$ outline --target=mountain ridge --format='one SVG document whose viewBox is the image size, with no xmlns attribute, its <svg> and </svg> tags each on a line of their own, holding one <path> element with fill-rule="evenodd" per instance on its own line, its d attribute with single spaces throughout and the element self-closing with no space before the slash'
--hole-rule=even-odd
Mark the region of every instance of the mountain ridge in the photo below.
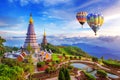
<svg viewBox="0 0 120 80">
<path fill-rule="evenodd" d="M 92 56 L 98 57 L 99 58 L 103 56 L 105 59 L 111 59 L 109 58 L 114 59 L 119 59 L 120 61 L 120 56 L 118 55 L 119 53 L 119 51 L 109 49 L 105 47 L 102 47 L 94 45 L 83 43 L 78 43 L 76 44 L 71 44 L 73 45 L 65 44 L 61 44 L 64 46 L 75 46 L 80 48 L 84 51 L 91 55 Z"/>
</svg>

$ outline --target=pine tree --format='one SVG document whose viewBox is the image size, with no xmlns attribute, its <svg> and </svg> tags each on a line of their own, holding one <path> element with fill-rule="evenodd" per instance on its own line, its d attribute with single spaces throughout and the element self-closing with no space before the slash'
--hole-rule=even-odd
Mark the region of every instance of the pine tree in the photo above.
<svg viewBox="0 0 120 80">
<path fill-rule="evenodd" d="M 58 77 L 58 80 L 71 80 L 69 72 L 67 68 L 64 68 L 63 67 L 60 69 L 60 72 L 59 72 L 59 77 Z M 64 76 L 64 78 L 62 78 Z M 65 78 L 65 79 L 64 79 Z"/>
<path fill-rule="evenodd" d="M 64 72 L 65 78 L 65 80 L 71 80 L 70 75 L 68 69 L 65 69 L 65 74 Z"/>
<path fill-rule="evenodd" d="M 59 74 L 58 80 L 66 80 L 64 74 L 62 70 L 61 71 L 60 69 Z"/>
</svg>

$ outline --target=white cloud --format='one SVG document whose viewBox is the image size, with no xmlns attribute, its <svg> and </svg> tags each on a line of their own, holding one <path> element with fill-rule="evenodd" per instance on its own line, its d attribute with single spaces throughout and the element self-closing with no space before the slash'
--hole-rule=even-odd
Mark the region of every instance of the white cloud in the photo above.
<svg viewBox="0 0 120 80">
<path fill-rule="evenodd" d="M 19 2 L 21 6 L 25 6 L 29 4 L 29 3 L 38 4 L 42 1 L 40 0 L 7 0 L 12 3 L 15 2 Z"/>
<path fill-rule="evenodd" d="M 2 32 L 4 32 L 10 34 L 26 34 L 26 31 L 14 31 L 6 30 Z"/>
<path fill-rule="evenodd" d="M 58 45 L 63 44 L 71 44 L 84 43 L 98 46 L 103 47 L 114 50 L 118 50 L 119 52 L 120 47 L 119 43 L 120 45 L 120 36 L 96 36 L 98 37 L 94 36 L 94 37 L 87 34 L 89 36 L 81 36 L 81 34 L 77 33 L 75 34 L 66 34 L 54 35 L 54 37 L 49 37 L 48 35 L 48 40 L 49 38 L 50 43 Z"/>
<path fill-rule="evenodd" d="M 62 3 L 66 3 L 70 1 L 71 0 L 45 0 L 43 1 L 45 6 L 49 6 L 56 5 Z"/>
<path fill-rule="evenodd" d="M 119 32 L 120 28 L 120 1 L 118 0 L 115 4 L 110 7 L 103 12 L 104 16 L 104 23 L 102 27 L 101 28 L 100 34 L 101 33 L 105 35 L 109 35 L 116 36 L 116 35 L 120 36 L 120 30 Z"/>
<path fill-rule="evenodd" d="M 41 2 L 45 5 L 43 6 L 49 6 L 56 5 L 62 3 L 66 3 L 70 1 L 71 0 L 7 0 L 12 3 L 13 2 L 19 1 L 21 6 L 25 6 L 29 4 L 29 3 L 38 4 Z"/>
<path fill-rule="evenodd" d="M 95 3 L 97 3 L 101 0 L 89 0 L 91 1 L 84 3 L 86 4 L 83 4 L 76 8 L 76 9 L 80 9 L 86 7 Z"/>
</svg>

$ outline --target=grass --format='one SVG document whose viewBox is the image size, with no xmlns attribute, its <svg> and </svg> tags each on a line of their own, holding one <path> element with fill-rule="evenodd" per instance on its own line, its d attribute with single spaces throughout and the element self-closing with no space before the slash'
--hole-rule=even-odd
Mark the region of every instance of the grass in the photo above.
<svg viewBox="0 0 120 80">
<path fill-rule="evenodd" d="M 69 54 L 63 49 L 65 48 L 59 48 L 60 51 L 65 54 Z"/>
<path fill-rule="evenodd" d="M 58 56 L 62 56 L 62 62 L 64 59 L 65 61 L 63 54 L 61 54 L 53 53 L 52 55 L 52 59 L 53 61 L 60 60 L 61 60 Z M 81 60 L 87 60 L 91 61 L 91 58 L 82 57 L 81 55 Z M 65 56 L 70 57 L 76 57 L 74 56 L 69 54 L 65 54 Z M 77 57 L 78 60 L 79 58 L 79 56 L 75 56 Z M 69 58 L 68 57 L 68 59 L 69 59 Z"/>
<path fill-rule="evenodd" d="M 52 55 L 52 59 L 53 61 L 60 60 L 58 57 L 58 55 L 63 55 L 61 54 L 57 54 L 53 53 Z"/>
</svg>

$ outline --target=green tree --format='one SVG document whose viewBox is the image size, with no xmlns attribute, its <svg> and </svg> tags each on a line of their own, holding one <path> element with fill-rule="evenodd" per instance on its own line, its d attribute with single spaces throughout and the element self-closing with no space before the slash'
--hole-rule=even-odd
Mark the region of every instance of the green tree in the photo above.
<svg viewBox="0 0 120 80">
<path fill-rule="evenodd" d="M 102 55 L 101 60 L 104 60 L 104 57 Z"/>
<path fill-rule="evenodd" d="M 50 68 L 49 66 L 46 70 L 45 68 L 45 71 L 46 73 L 50 73 Z"/>
<path fill-rule="evenodd" d="M 20 49 L 16 47 L 13 47 L 12 50 L 14 51 L 18 51 Z"/>
<path fill-rule="evenodd" d="M 65 74 L 65 80 L 71 80 L 69 72 L 67 68 L 65 70 L 64 76 Z"/>
<path fill-rule="evenodd" d="M 62 70 L 60 70 L 59 73 L 58 80 L 66 80 L 64 74 Z"/>
<path fill-rule="evenodd" d="M 102 77 L 104 78 L 107 77 L 107 73 L 103 70 L 97 70 L 97 74 Z"/>
<path fill-rule="evenodd" d="M 5 48 L 3 44 L 3 43 L 7 41 L 0 36 L 0 56 L 4 54 L 5 50 Z"/>
<path fill-rule="evenodd" d="M 26 58 L 27 58 L 28 62 L 28 70 L 30 74 L 30 78 L 29 76 L 30 80 L 32 80 L 32 75 L 34 71 L 34 67 L 33 62 L 34 64 L 32 56 L 34 54 L 34 50 L 33 49 L 30 45 L 31 44 L 28 44 L 27 49 L 27 50 L 29 54 Z"/>
<path fill-rule="evenodd" d="M 63 54 L 64 58 L 66 55 L 64 52 Z"/>
<path fill-rule="evenodd" d="M 8 65 L 10 67 L 18 66 L 23 68 L 24 67 L 24 63 L 17 61 L 19 60 L 8 58 L 1 58 L 1 62 L 4 64 Z"/>
<path fill-rule="evenodd" d="M 92 61 L 94 62 L 98 62 L 98 58 L 96 57 L 92 57 Z"/>
<path fill-rule="evenodd" d="M 45 64 L 45 62 L 38 62 L 37 65 L 37 67 L 43 67 Z"/>
<path fill-rule="evenodd" d="M 9 80 L 11 79 L 5 76 L 0 76 L 0 80 Z"/>
<path fill-rule="evenodd" d="M 23 74 L 24 73 L 23 69 L 18 66 L 10 67 L 4 64 L 0 64 L 0 75 L 3 79 L 4 80 L 10 80 L 8 79 L 13 80 L 25 80 Z M 5 78 L 7 79 L 4 79 Z M 0 80 L 1 80 L 1 79 L 0 78 Z"/>
<path fill-rule="evenodd" d="M 59 74 L 61 73 L 62 74 L 63 73 L 64 76 L 65 77 L 65 80 L 71 80 L 69 72 L 68 69 L 63 67 L 60 69 Z M 60 76 L 58 77 L 59 78 Z M 62 73 L 61 72 L 62 72 Z M 60 79 L 59 80 L 60 80 Z"/>
<path fill-rule="evenodd" d="M 81 56 L 79 56 L 80 61 L 81 60 Z"/>
</svg>

